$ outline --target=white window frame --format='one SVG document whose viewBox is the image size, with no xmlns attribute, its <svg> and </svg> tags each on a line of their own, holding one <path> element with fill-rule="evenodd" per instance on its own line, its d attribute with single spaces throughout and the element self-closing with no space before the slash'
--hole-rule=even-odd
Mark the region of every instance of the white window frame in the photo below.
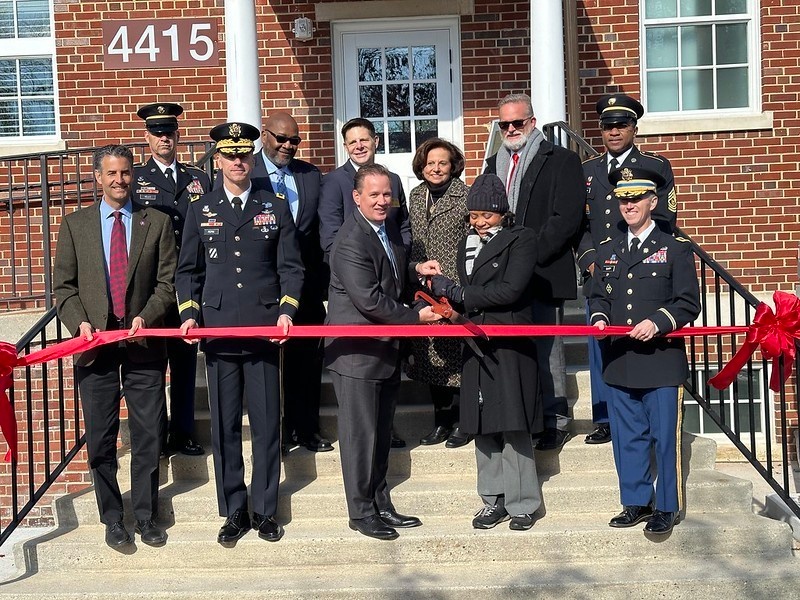
<svg viewBox="0 0 800 600">
<path fill-rule="evenodd" d="M 690 110 L 680 110 L 672 112 L 650 113 L 647 109 L 644 117 L 638 123 L 640 135 L 769 129 L 773 127 L 773 116 L 771 112 L 762 112 L 760 29 L 760 0 L 747 0 L 747 17 L 736 15 L 728 15 L 655 19 L 645 20 L 645 6 L 648 0 L 640 0 L 640 80 L 643 104 L 647 107 L 647 81 L 646 30 L 652 27 L 702 25 L 747 21 L 748 29 L 748 93 L 750 100 L 750 106 L 745 108 Z"/>
<path fill-rule="evenodd" d="M 49 0 L 50 36 L 46 37 L 0 39 L 0 59 L 50 58 L 52 67 L 53 87 L 54 133 L 50 135 L 24 136 L 20 135 L 0 138 L 0 155 L 34 152 L 46 150 L 63 148 L 64 144 L 60 139 L 60 116 L 56 48 L 56 36 L 53 0 Z M 19 100 L 20 96 L 15 97 Z"/>
</svg>

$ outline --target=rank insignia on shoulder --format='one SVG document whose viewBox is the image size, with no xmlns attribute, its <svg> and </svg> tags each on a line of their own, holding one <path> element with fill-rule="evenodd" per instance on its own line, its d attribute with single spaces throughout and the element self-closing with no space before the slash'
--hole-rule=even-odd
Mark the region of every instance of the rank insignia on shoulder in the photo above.
<svg viewBox="0 0 800 600">
<path fill-rule="evenodd" d="M 281 193 L 275 193 L 275 196 L 280 199 L 283 200 L 287 199 L 286 198 L 285 194 Z"/>
</svg>

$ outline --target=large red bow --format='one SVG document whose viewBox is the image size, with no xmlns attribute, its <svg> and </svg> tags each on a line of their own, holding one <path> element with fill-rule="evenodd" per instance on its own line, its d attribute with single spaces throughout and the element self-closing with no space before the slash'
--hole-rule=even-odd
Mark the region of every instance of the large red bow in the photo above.
<svg viewBox="0 0 800 600">
<path fill-rule="evenodd" d="M 7 463 L 12 456 L 16 458 L 17 450 L 17 426 L 13 408 L 6 394 L 13 381 L 13 371 L 18 362 L 16 347 L 12 344 L 5 342 L 0 342 L 0 429 L 9 447 L 8 451 L 5 457 Z"/>
<path fill-rule="evenodd" d="M 778 393 L 781 383 L 786 382 L 792 373 L 795 356 L 795 343 L 800 337 L 800 299 L 792 294 L 776 291 L 773 296 L 775 311 L 763 302 L 757 308 L 753 323 L 748 329 L 745 341 L 729 362 L 718 374 L 709 380 L 710 384 L 719 390 L 730 386 L 756 349 L 760 347 L 764 358 L 773 361 L 773 368 L 770 380 L 770 389 Z M 784 366 L 783 381 L 780 378 L 779 359 L 782 355 L 785 359 Z"/>
</svg>

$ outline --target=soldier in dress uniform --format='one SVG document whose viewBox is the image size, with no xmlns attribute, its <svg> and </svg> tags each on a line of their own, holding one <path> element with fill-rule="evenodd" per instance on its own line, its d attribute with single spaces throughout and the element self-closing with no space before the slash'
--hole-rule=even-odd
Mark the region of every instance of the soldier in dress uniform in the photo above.
<svg viewBox="0 0 800 600">
<path fill-rule="evenodd" d="M 195 327 L 280 326 L 286 335 L 298 308 L 303 281 L 303 268 L 294 223 L 287 201 L 251 184 L 250 176 L 254 164 L 253 149 L 260 132 L 249 124 L 232 122 L 215 127 L 209 134 L 216 143 L 215 159 L 223 174 L 223 186 L 197 199 L 189 206 L 176 279 L 182 330 L 185 334 Z M 220 545 L 233 546 L 253 526 L 266 541 L 279 541 L 284 529 L 275 521 L 280 473 L 280 405 L 279 350 L 275 342 L 262 338 L 211 338 L 202 342 L 206 355 L 212 426 L 212 445 L 220 515 L 227 518 L 217 537 Z M 242 410 L 246 397 L 252 438 L 251 522 L 242 453 Z"/>
<path fill-rule="evenodd" d="M 624 94 L 605 95 L 597 102 L 596 109 L 600 119 L 601 134 L 606 152 L 583 162 L 586 192 L 586 213 L 585 228 L 576 251 L 579 268 L 586 278 L 584 293 L 588 298 L 590 291 L 589 277 L 594 269 L 597 251 L 600 244 L 621 234 L 626 230 L 625 222 L 620 217 L 616 199 L 608 177 L 610 172 L 622 167 L 641 168 L 657 173 L 663 182 L 656 191 L 659 201 L 652 217 L 661 231 L 671 234 L 675 226 L 677 210 L 677 205 L 672 168 L 668 160 L 660 155 L 641 151 L 634 144 L 638 120 L 644 115 L 644 108 L 636 99 Z M 611 440 L 607 404 L 609 390 L 602 378 L 600 352 L 595 338 L 589 338 L 589 359 L 594 430 L 586 436 L 585 443 L 600 444 Z"/>
<path fill-rule="evenodd" d="M 608 402 L 615 465 L 618 474 L 623 511 L 609 521 L 611 527 L 630 527 L 647 519 L 645 531 L 654 534 L 668 534 L 679 520 L 682 478 L 680 470 L 681 396 L 679 389 L 689 375 L 684 338 L 666 338 L 666 334 L 692 322 L 700 313 L 699 291 L 694 258 L 688 239 L 674 237 L 658 229 L 652 217 L 659 201 L 655 191 L 665 183 L 659 173 L 640 168 L 625 167 L 609 175 L 620 211 L 627 226 L 627 232 L 598 247 L 590 297 L 591 323 L 602 330 L 608 325 L 628 325 L 634 327 L 626 336 L 602 339 L 603 376 L 611 391 Z M 651 447 L 655 450 L 657 473 L 655 489 L 650 465 Z"/>
<path fill-rule="evenodd" d="M 168 215 L 172 223 L 178 253 L 180 249 L 185 219 L 190 202 L 209 191 L 209 178 L 201 169 L 178 162 L 176 157 L 179 134 L 177 117 L 184 111 L 180 105 L 172 103 L 157 103 L 142 106 L 136 114 L 145 121 L 145 139 L 151 151 L 151 156 L 147 162 L 135 167 L 132 191 L 134 201 L 145 206 L 150 206 Z M 201 455 L 205 450 L 194 441 L 194 411 L 197 346 L 184 344 L 181 339 L 166 339 L 170 377 L 170 397 L 169 424 L 164 423 L 164 434 L 170 434 L 161 444 L 165 451 L 180 452 L 187 455 Z M 181 323 L 175 304 L 165 321 L 164 327 L 177 328 Z"/>
</svg>

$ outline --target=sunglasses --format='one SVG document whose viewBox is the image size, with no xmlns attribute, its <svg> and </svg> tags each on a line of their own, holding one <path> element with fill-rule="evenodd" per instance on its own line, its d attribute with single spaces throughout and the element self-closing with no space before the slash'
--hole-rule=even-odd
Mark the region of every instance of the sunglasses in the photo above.
<svg viewBox="0 0 800 600">
<path fill-rule="evenodd" d="M 269 130 L 265 130 L 276 139 L 279 144 L 284 144 L 288 142 L 292 145 L 296 146 L 300 144 L 302 140 L 300 136 L 287 136 L 276 134 Z"/>
<path fill-rule="evenodd" d="M 509 126 L 513 125 L 515 129 L 522 129 L 528 121 L 529 121 L 534 117 L 526 117 L 528 118 L 509 121 L 499 121 L 498 124 L 499 128 L 504 131 L 508 130 Z"/>
<path fill-rule="evenodd" d="M 633 121 L 625 121 L 623 122 L 611 122 L 601 123 L 601 127 L 603 131 L 610 131 L 614 129 L 623 130 L 628 128 L 633 125 Z"/>
</svg>

